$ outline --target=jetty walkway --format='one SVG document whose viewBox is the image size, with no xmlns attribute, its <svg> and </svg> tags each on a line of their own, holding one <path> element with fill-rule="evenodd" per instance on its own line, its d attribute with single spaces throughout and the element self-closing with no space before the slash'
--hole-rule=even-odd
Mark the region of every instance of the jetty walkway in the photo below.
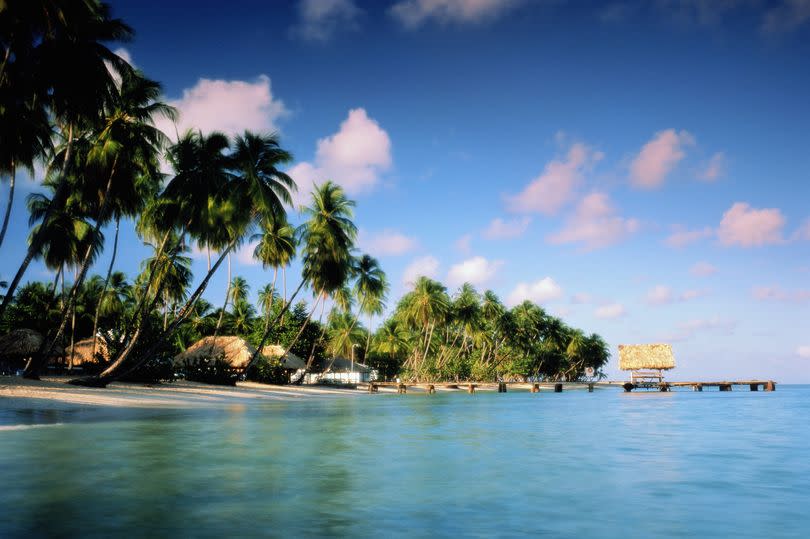
<svg viewBox="0 0 810 539">
<path fill-rule="evenodd" d="M 749 391 L 775 391 L 776 383 L 772 380 L 739 380 L 737 381 L 718 381 L 700 382 L 696 381 L 650 382 L 605 381 L 595 382 L 506 382 L 472 383 L 468 382 L 450 383 L 408 382 L 372 382 L 357 384 L 358 389 L 364 389 L 371 393 L 376 393 L 381 388 L 395 388 L 399 394 L 404 394 L 411 390 L 433 394 L 439 391 L 465 391 L 469 393 L 474 393 L 479 390 L 505 393 L 509 390 L 526 391 L 537 393 L 541 391 L 560 393 L 565 389 L 586 390 L 593 392 L 595 387 L 615 387 L 622 388 L 626 393 L 638 389 L 655 390 L 663 392 L 670 391 L 674 388 L 689 387 L 694 391 L 701 391 L 705 388 L 716 388 L 720 391 L 732 391 L 733 386 L 748 386 Z"/>
</svg>

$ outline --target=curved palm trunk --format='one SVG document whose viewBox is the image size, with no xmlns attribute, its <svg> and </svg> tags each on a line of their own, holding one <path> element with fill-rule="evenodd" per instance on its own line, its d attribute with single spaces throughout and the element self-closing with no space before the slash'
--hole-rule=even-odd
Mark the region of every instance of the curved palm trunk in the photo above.
<svg viewBox="0 0 810 539">
<path fill-rule="evenodd" d="M 120 216 L 116 216 L 114 241 L 112 255 L 104 283 L 100 298 L 97 304 L 94 316 L 93 328 L 91 336 L 93 340 L 92 352 L 90 357 L 94 359 L 97 347 L 97 339 L 98 323 L 101 307 L 105 297 L 116 258 L 118 245 L 120 222 Z"/>
<path fill-rule="evenodd" d="M 365 346 L 364 351 L 364 361 L 367 356 L 369 347 L 370 347 L 371 333 L 371 329 L 372 319 L 373 315 L 369 314 L 369 325 L 367 329 L 367 337 Z"/>
<path fill-rule="evenodd" d="M 287 347 L 283 353 L 282 358 L 286 356 L 299 339 L 310 321 L 315 310 L 317 309 L 318 303 L 324 299 L 324 295 L 321 291 L 313 307 L 304 323 L 294 339 Z M 302 384 L 306 375 L 310 370 L 313 357 L 309 357 L 304 371 L 296 383 L 298 385 Z"/>
<path fill-rule="evenodd" d="M 83 283 L 90 265 L 93 251 L 93 243 L 98 236 L 100 230 L 110 202 L 110 194 L 118 157 L 116 157 L 113 162 L 103 197 L 103 203 L 97 215 L 96 223 L 90 236 L 90 242 L 83 258 L 81 268 L 72 287 L 66 307 L 62 309 L 60 325 L 54 337 L 44 339 L 39 351 L 27 364 L 23 374 L 25 378 L 39 379 L 38 372 L 45 360 L 49 355 L 63 334 L 69 317 L 69 312 L 74 308 L 79 290 Z"/>
<path fill-rule="evenodd" d="M 2 319 L 9 303 L 13 297 L 15 291 L 32 260 L 41 252 L 46 236 L 46 232 L 42 226 L 30 243 L 25 257 L 17 272 L 11 282 L 0 306 L 0 319 Z M 54 209 L 63 205 L 67 197 L 67 182 L 65 176 L 63 175 L 54 193 L 54 195 L 43 217 L 42 223 L 46 223 L 52 214 Z M 72 147 L 73 137 L 73 126 L 69 125 L 69 130 L 65 156 L 65 163 L 69 162 Z"/>
<path fill-rule="evenodd" d="M 2 245 L 7 229 L 13 204 L 16 171 L 14 163 L 12 160 L 9 188 L 9 198 L 6 209 L 5 215 L 3 221 L 2 228 L 0 231 L 0 247 Z"/>
<path fill-rule="evenodd" d="M 89 381 L 85 380 L 73 382 L 104 386 L 113 381 L 134 371 L 155 354 L 174 333 L 190 314 L 207 287 L 208 283 L 226 257 L 237 244 L 234 240 L 219 257 L 198 287 L 180 311 L 176 319 L 169 325 L 168 329 L 156 338 L 148 349 L 144 351 L 131 367 L 122 372 L 118 372 L 130 354 L 138 338 L 133 338 L 129 345 L 110 366 L 95 379 Z M 143 333 L 139 331 L 138 337 Z"/>
<path fill-rule="evenodd" d="M 245 368 L 246 373 L 257 359 L 266 343 L 270 330 L 268 325 L 253 355 Z M 282 321 L 286 312 L 287 312 L 292 301 L 297 295 L 305 283 L 303 279 L 289 300 L 291 302 L 285 302 L 281 312 L 277 315 L 272 324 L 274 325 L 281 319 Z"/>
<path fill-rule="evenodd" d="M 287 297 L 286 274 L 286 267 L 282 267 L 282 273 L 283 287 L 284 291 L 283 296 L 285 307 L 287 306 Z M 282 326 L 284 322 L 284 315 L 282 314 L 281 321 Z M 300 289 L 300 285 L 298 289 L 299 291 Z M 297 289 L 296 292 L 297 294 Z"/>
</svg>

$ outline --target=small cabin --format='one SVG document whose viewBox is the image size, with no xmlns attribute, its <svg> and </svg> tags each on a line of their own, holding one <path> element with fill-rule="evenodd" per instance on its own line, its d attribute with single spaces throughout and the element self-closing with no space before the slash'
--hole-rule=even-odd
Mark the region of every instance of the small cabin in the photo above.
<svg viewBox="0 0 810 539">
<path fill-rule="evenodd" d="M 675 368 L 675 361 L 671 345 L 667 344 L 639 344 L 637 345 L 619 345 L 619 365 L 621 370 L 631 371 L 631 383 L 639 386 L 660 384 L 664 378 L 664 371 Z"/>
<path fill-rule="evenodd" d="M 325 359 L 313 366 L 313 372 L 306 374 L 305 383 L 310 384 L 324 381 L 335 383 L 362 383 L 377 380 L 377 372 L 368 366 L 361 363 L 344 358 Z"/>
</svg>

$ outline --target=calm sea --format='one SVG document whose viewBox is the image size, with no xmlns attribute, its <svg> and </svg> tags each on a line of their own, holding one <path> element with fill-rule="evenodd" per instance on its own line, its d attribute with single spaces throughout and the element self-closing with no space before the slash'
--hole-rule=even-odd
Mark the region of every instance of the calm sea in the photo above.
<svg viewBox="0 0 810 539">
<path fill-rule="evenodd" d="M 0 409 L 0 480 L 0 537 L 317 537 L 448 537 L 537 536 L 590 538 L 609 537 L 807 537 L 810 533 L 810 386 L 780 385 L 775 393 L 730 392 L 623 393 L 612 389 L 552 393 L 363 395 L 215 410 L 116 412 L 77 409 L 71 412 L 12 411 Z M 35 423 L 44 425 L 27 429 L 7 426 Z"/>
</svg>

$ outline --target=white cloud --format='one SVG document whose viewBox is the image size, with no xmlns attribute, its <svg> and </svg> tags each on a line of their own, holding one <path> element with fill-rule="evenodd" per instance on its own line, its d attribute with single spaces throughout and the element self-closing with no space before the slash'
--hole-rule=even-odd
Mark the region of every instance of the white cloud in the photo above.
<svg viewBox="0 0 810 539">
<path fill-rule="evenodd" d="M 298 185 L 298 192 L 294 199 L 297 204 L 306 204 L 313 186 L 329 179 L 343 186 L 347 193 L 353 195 L 372 190 L 380 180 L 380 175 L 390 168 L 392 162 L 391 151 L 391 141 L 386 131 L 373 119 L 369 117 L 363 108 L 351 109 L 347 117 L 341 124 L 338 132 L 318 141 L 314 163 L 302 162 L 295 165 L 288 172 Z"/>
<path fill-rule="evenodd" d="M 597 307 L 594 313 L 596 317 L 603 319 L 614 319 L 622 317 L 626 315 L 626 311 L 624 306 L 619 303 L 613 303 Z"/>
<path fill-rule="evenodd" d="M 713 182 L 725 174 L 725 155 L 721 152 L 716 152 L 702 170 L 698 174 L 698 178 L 707 182 Z"/>
<path fill-rule="evenodd" d="M 257 241 L 246 243 L 236 251 L 236 258 L 241 265 L 252 266 L 259 265 L 260 261 L 254 258 L 253 254 L 259 242 Z"/>
<path fill-rule="evenodd" d="M 585 304 L 593 302 L 593 297 L 587 293 L 576 293 L 571 296 L 571 303 L 578 304 Z"/>
<path fill-rule="evenodd" d="M 555 159 L 547 164 L 542 174 L 530 182 L 519 194 L 506 197 L 507 208 L 512 212 L 521 213 L 540 213 L 546 215 L 554 215 L 574 198 L 577 187 L 583 182 L 585 172 L 605 156 L 601 152 L 594 151 L 584 144 L 578 143 L 572 145 L 564 159 Z"/>
<path fill-rule="evenodd" d="M 503 264 L 503 262 L 498 260 L 491 261 L 481 256 L 475 256 L 452 266 L 448 273 L 447 278 L 449 286 L 459 286 L 465 283 L 469 283 L 476 286 L 484 285 L 492 279 Z"/>
<path fill-rule="evenodd" d="M 580 243 L 586 251 L 606 247 L 619 242 L 640 229 L 640 223 L 635 219 L 627 219 L 617 215 L 607 194 L 601 193 L 591 193 L 581 201 L 572 216 L 568 217 L 564 226 L 561 230 L 546 237 L 547 241 L 553 244 Z"/>
<path fill-rule="evenodd" d="M 656 285 L 647 292 L 646 297 L 646 302 L 650 305 L 663 305 L 678 302 L 683 302 L 698 298 L 706 295 L 706 291 L 693 289 L 685 291 L 681 293 L 677 293 L 667 286 L 663 285 Z"/>
<path fill-rule="evenodd" d="M 702 261 L 693 265 L 690 269 L 690 273 L 694 276 L 700 277 L 704 277 L 712 275 L 717 272 L 717 268 L 713 265 L 707 262 Z"/>
<path fill-rule="evenodd" d="M 526 232 L 531 221 L 531 217 L 525 217 L 506 221 L 499 218 L 494 219 L 483 232 L 483 236 L 488 239 L 508 239 L 520 237 Z"/>
<path fill-rule="evenodd" d="M 357 28 L 357 19 L 363 13 L 352 0 L 301 0 L 298 6 L 299 20 L 298 24 L 292 28 L 293 35 L 309 41 L 327 41 L 336 33 L 341 30 L 353 30 Z"/>
<path fill-rule="evenodd" d="M 663 337 L 662 340 L 673 341 L 683 341 L 693 337 L 696 334 L 702 332 L 711 332 L 722 335 L 732 335 L 737 325 L 737 320 L 726 319 L 715 316 L 708 319 L 694 319 L 678 324 L 676 331 Z"/>
<path fill-rule="evenodd" d="M 795 352 L 797 356 L 802 357 L 800 358 L 810 359 L 810 345 L 802 345 L 797 347 Z"/>
<path fill-rule="evenodd" d="M 785 302 L 802 303 L 810 301 L 810 290 L 800 289 L 789 290 L 777 285 L 769 286 L 757 286 L 752 289 L 752 297 L 761 301 L 774 301 Z"/>
<path fill-rule="evenodd" d="M 168 104 L 176 107 L 179 113 L 176 129 L 170 120 L 160 119 L 155 123 L 169 138 L 176 139 L 175 132 L 181 135 L 188 129 L 198 129 L 207 134 L 213 131 L 221 131 L 230 135 L 249 130 L 256 132 L 273 132 L 278 130 L 277 121 L 288 112 L 282 101 L 274 98 L 269 77 L 261 75 L 254 81 L 200 79 L 195 86 L 184 90 L 181 99 L 169 100 Z"/>
<path fill-rule="evenodd" d="M 681 248 L 714 235 L 714 231 L 711 227 L 707 227 L 700 229 L 690 230 L 681 225 L 674 225 L 671 227 L 672 233 L 663 241 L 667 246 L 675 248 Z"/>
<path fill-rule="evenodd" d="M 386 229 L 375 234 L 370 234 L 361 229 L 358 234 L 357 244 L 360 248 L 375 256 L 400 256 L 412 251 L 418 246 L 418 242 L 413 238 L 394 230 Z"/>
<path fill-rule="evenodd" d="M 413 260 L 403 271 L 403 283 L 407 286 L 413 286 L 417 279 L 422 276 L 434 279 L 437 277 L 440 264 L 436 258 L 428 255 Z"/>
<path fill-rule="evenodd" d="M 433 21 L 445 24 L 451 23 L 460 24 L 478 23 L 498 18 L 523 0 L 400 0 L 389 9 L 391 13 L 405 28 L 414 29 L 429 21 Z"/>
<path fill-rule="evenodd" d="M 658 187 L 664 183 L 666 177 L 677 164 L 685 157 L 684 147 L 694 144 L 694 138 L 686 131 L 677 132 L 673 129 L 667 129 L 656 134 L 653 139 L 644 145 L 637 156 L 630 165 L 630 174 L 631 184 L 637 187 L 648 189 Z"/>
<path fill-rule="evenodd" d="M 762 209 L 751 208 L 747 203 L 737 202 L 728 210 L 724 214 L 717 232 L 720 243 L 726 246 L 756 247 L 771 244 L 783 243 L 782 229 L 786 221 L 779 209 L 774 208 Z"/>
<path fill-rule="evenodd" d="M 507 299 L 507 304 L 511 306 L 517 305 L 527 300 L 535 303 L 540 304 L 559 299 L 563 296 L 563 289 L 550 277 L 546 277 L 536 281 L 528 283 L 522 282 L 517 284 Z"/>
<path fill-rule="evenodd" d="M 768 10 L 764 16 L 762 30 L 768 33 L 772 33 L 789 32 L 795 30 L 806 23 L 810 22 L 810 0 L 784 0 L 784 1 Z"/>
<path fill-rule="evenodd" d="M 795 232 L 792 237 L 795 241 L 796 240 L 810 241 L 810 219 L 806 219 L 800 227 Z"/>
<path fill-rule="evenodd" d="M 459 237 L 456 241 L 454 245 L 455 249 L 459 251 L 465 255 L 469 255 L 472 250 L 471 248 L 472 234 L 466 234 Z"/>
</svg>

